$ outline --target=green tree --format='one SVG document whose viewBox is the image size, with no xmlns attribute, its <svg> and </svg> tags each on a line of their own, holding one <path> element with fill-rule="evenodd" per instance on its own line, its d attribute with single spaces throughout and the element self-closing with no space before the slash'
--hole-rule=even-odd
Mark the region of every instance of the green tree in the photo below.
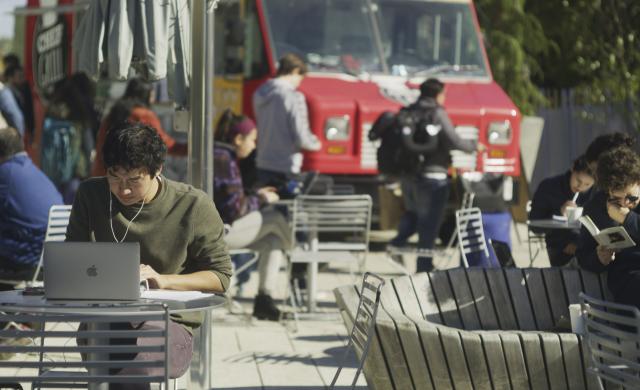
<svg viewBox="0 0 640 390">
<path fill-rule="evenodd" d="M 494 77 L 498 84 L 502 86 L 523 113 L 533 113 L 541 105 L 545 103 L 545 98 L 531 79 L 536 75 L 543 72 L 537 60 L 538 57 L 550 50 L 550 44 L 539 21 L 535 15 L 525 12 L 526 0 L 477 0 L 475 3 Z"/>
<path fill-rule="evenodd" d="M 547 2 L 539 2 L 529 1 L 528 10 L 539 17 L 547 37 L 560 49 L 547 54 L 541 59 L 544 69 L 544 77 L 540 80 L 545 86 L 566 88 L 605 86 L 609 98 L 617 99 L 630 97 L 629 90 L 638 86 L 638 70 L 640 70 L 640 48 L 638 40 L 640 29 L 637 19 L 640 15 L 640 2 L 629 0 L 565 0 L 552 6 Z M 600 97 L 595 98 L 600 101 Z"/>
<path fill-rule="evenodd" d="M 556 88 L 573 88 L 584 103 L 623 103 L 629 121 L 638 121 L 633 107 L 637 106 L 640 89 L 640 26 L 638 19 L 640 15 L 640 2 L 636 0 L 568 0 L 552 2 L 529 0 L 526 9 L 539 19 L 547 37 L 556 49 L 542 53 L 539 62 L 543 71 L 536 75 L 536 81 L 545 87 Z"/>
</svg>

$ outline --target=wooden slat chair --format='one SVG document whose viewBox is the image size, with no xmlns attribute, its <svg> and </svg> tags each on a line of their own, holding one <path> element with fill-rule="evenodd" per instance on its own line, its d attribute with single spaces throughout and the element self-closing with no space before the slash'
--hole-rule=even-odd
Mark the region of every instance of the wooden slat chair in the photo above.
<svg viewBox="0 0 640 390">
<path fill-rule="evenodd" d="M 363 372 L 371 389 L 556 389 L 598 389 L 598 382 L 594 374 L 586 370 L 589 359 L 582 337 L 568 332 L 570 328 L 568 304 L 579 303 L 579 293 L 583 292 L 602 299 L 611 298 L 603 276 L 584 271 L 552 268 L 542 269 L 459 268 L 394 278 L 382 288 L 381 303 L 375 329 L 377 337 L 373 339 Z M 336 300 L 344 319 L 353 318 L 358 295 L 353 285 L 335 289 Z"/>
<path fill-rule="evenodd" d="M 86 306 L 80 307 L 68 305 L 56 310 L 47 311 L 39 307 L 3 306 L 3 317 L 16 322 L 28 322 L 39 325 L 32 328 L 1 330 L 0 335 L 6 342 L 0 345 L 0 353 L 16 353 L 15 357 L 9 360 L 0 360 L 0 367 L 3 373 L 0 378 L 2 384 L 32 382 L 32 388 L 87 388 L 88 384 L 103 383 L 164 383 L 165 389 L 169 389 L 169 334 L 168 329 L 170 317 L 167 305 L 153 304 L 131 304 L 116 313 L 113 309 L 106 313 L 99 308 L 89 311 Z M 140 323 L 154 320 L 162 325 L 156 329 L 142 330 L 120 330 L 109 325 L 126 322 Z M 128 367 L 147 367 L 158 368 L 159 375 L 149 376 L 132 374 L 126 375 L 117 375 L 120 369 Z M 139 361 L 122 359 L 109 354 L 122 354 L 153 353 L 157 355 L 153 360 Z M 63 326 L 68 323 L 86 323 L 88 328 L 78 329 Z M 14 339 L 32 339 L 31 343 L 25 345 L 8 342 Z M 144 346 L 131 341 L 135 338 L 146 338 Z M 75 338 L 85 339 L 86 344 L 77 345 Z M 136 308 L 146 306 L 147 310 L 141 311 Z"/>
<path fill-rule="evenodd" d="M 368 272 L 364 274 L 356 315 L 352 322 L 351 330 L 346 350 L 339 367 L 335 374 L 330 386 L 331 390 L 334 388 L 344 365 L 348 357 L 351 346 L 359 354 L 359 365 L 351 385 L 352 390 L 354 388 L 361 372 L 367 356 L 371 342 L 379 305 L 381 288 L 385 285 L 385 281 L 377 275 Z"/>
<path fill-rule="evenodd" d="M 604 384 L 621 386 L 626 389 L 640 389 L 640 311 L 634 306 L 618 304 L 591 297 L 585 294 L 580 294 L 584 316 L 584 323 L 585 337 L 591 357 L 590 370 L 597 375 L 600 387 L 604 389 Z"/>
</svg>

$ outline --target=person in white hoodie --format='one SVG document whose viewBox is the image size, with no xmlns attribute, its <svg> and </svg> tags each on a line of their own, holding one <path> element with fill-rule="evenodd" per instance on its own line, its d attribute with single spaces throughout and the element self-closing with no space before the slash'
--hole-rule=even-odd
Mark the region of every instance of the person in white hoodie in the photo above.
<svg viewBox="0 0 640 390">
<path fill-rule="evenodd" d="M 302 165 L 302 150 L 315 151 L 320 150 L 322 145 L 318 138 L 311 132 L 309 124 L 307 107 L 304 95 L 297 90 L 307 71 L 306 65 L 302 59 L 294 54 L 287 54 L 280 59 L 276 77 L 268 81 L 256 90 L 253 96 L 253 106 L 257 121 L 258 135 L 256 164 L 257 168 L 258 181 L 261 186 L 269 185 L 281 189 L 295 175 L 299 173 Z"/>
</svg>

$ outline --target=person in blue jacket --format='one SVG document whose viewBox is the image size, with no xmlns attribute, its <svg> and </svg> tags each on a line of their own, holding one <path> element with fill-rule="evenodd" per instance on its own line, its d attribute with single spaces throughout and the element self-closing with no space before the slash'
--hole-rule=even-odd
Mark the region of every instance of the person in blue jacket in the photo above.
<svg viewBox="0 0 640 390">
<path fill-rule="evenodd" d="M 0 274 L 6 275 L 10 273 L 29 275 L 37 265 L 41 253 L 48 220 L 48 213 L 51 206 L 57 204 L 63 204 L 62 197 L 48 177 L 39 169 L 35 166 L 30 158 L 23 149 L 23 142 L 19 133 L 15 128 L 0 128 Z"/>
<path fill-rule="evenodd" d="M 597 177 L 599 190 L 585 206 L 584 212 L 589 215 L 593 222 L 600 230 L 615 226 L 623 226 L 636 243 L 640 243 L 640 158 L 635 151 L 627 147 L 618 147 L 601 154 L 597 163 Z M 584 226 L 581 231 L 576 255 L 581 267 L 592 272 L 608 272 L 607 284 L 616 302 L 634 305 L 640 307 L 640 249 L 638 245 L 617 251 L 612 250 L 598 244 Z"/>
<path fill-rule="evenodd" d="M 593 172 L 584 156 L 581 156 L 574 161 L 571 169 L 562 174 L 544 179 L 539 185 L 533 197 L 529 219 L 550 219 L 555 215 L 566 215 L 567 207 L 583 206 L 590 197 L 590 192 L 595 180 Z M 578 233 L 570 230 L 539 231 L 545 233 L 545 240 L 551 266 L 564 266 L 574 257 L 577 246 Z M 538 232 L 535 228 L 531 230 Z"/>
<path fill-rule="evenodd" d="M 13 128 L 17 129 L 21 136 L 24 136 L 25 130 L 25 121 L 24 116 L 10 88 L 1 83 L 0 84 L 0 112 L 8 124 Z"/>
</svg>

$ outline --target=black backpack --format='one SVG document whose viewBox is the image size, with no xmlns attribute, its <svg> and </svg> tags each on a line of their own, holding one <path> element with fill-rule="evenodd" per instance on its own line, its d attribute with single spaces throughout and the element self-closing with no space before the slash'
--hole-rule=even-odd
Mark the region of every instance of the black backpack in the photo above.
<svg viewBox="0 0 640 390">
<path fill-rule="evenodd" d="M 438 136 L 441 126 L 435 123 L 436 106 L 426 106 L 419 102 L 403 108 L 397 113 L 387 111 L 381 114 L 375 121 L 369 134 L 369 140 L 381 140 L 377 153 L 378 171 L 383 174 L 394 175 L 408 175 L 417 173 L 421 171 L 426 157 L 438 148 Z"/>
</svg>

